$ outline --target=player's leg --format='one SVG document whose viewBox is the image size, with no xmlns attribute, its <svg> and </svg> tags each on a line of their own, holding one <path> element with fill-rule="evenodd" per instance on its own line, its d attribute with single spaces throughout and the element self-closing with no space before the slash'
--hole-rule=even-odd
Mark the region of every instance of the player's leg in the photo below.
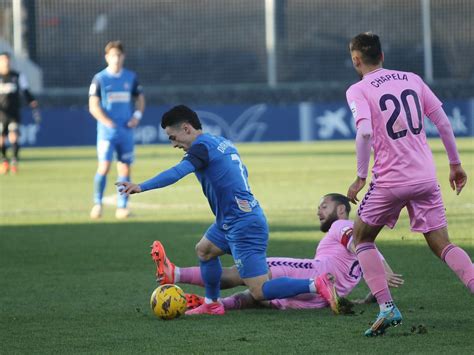
<svg viewBox="0 0 474 355">
<path fill-rule="evenodd" d="M 204 286 L 199 266 L 189 267 L 179 267 L 169 260 L 164 247 L 160 241 L 154 241 L 151 247 L 151 255 L 156 265 L 156 273 L 157 281 L 160 285 L 167 284 L 182 283 L 200 286 Z M 244 284 L 235 266 L 223 268 L 220 282 L 220 288 L 223 289 L 233 288 Z"/>
<path fill-rule="evenodd" d="M 449 239 L 447 227 L 443 227 L 443 228 L 425 233 L 424 234 L 427 242 L 431 249 L 440 259 L 444 261 L 470 291 L 474 294 L 474 265 L 468 254 L 461 248 L 451 243 Z"/>
<path fill-rule="evenodd" d="M 121 194 L 117 191 L 117 200 L 116 219 L 125 219 L 130 216 L 130 212 L 127 207 L 128 201 L 128 196 Z M 117 161 L 117 171 L 118 175 L 117 182 L 130 182 L 131 165 L 125 162 Z"/>
<path fill-rule="evenodd" d="M 379 314 L 375 322 L 365 333 L 366 336 L 376 336 L 384 333 L 386 328 L 397 325 L 401 322 L 401 315 L 394 303 L 387 282 L 383 263 L 375 244 L 375 239 L 385 224 L 392 229 L 398 218 L 400 211 L 404 206 L 405 202 L 392 193 L 390 189 L 378 188 L 373 184 L 371 184 L 369 190 L 360 204 L 358 210 L 354 225 L 353 236 L 357 255 L 363 274 L 365 280 L 371 292 L 376 298 L 380 308 Z"/>
<path fill-rule="evenodd" d="M 270 302 L 266 301 L 256 301 L 248 288 L 247 290 L 233 294 L 233 295 L 223 298 L 221 301 L 224 306 L 225 310 L 237 310 L 251 308 L 260 307 L 271 307 Z"/>
<path fill-rule="evenodd" d="M 220 296 L 220 280 L 222 273 L 222 267 L 219 256 L 229 252 L 224 232 L 218 228 L 214 223 L 199 242 L 196 246 L 196 253 L 199 259 L 201 275 L 205 288 L 205 302 L 200 306 L 186 312 L 187 315 L 210 314 L 217 315 L 221 315 L 225 313 L 224 307 L 219 300 Z"/>
<path fill-rule="evenodd" d="M 327 279 L 328 275 L 322 275 L 316 279 L 301 279 L 286 277 L 277 278 L 270 280 L 268 274 L 268 268 L 266 260 L 266 251 L 268 239 L 268 226 L 263 215 L 260 217 L 253 217 L 249 220 L 243 220 L 236 225 L 233 230 L 227 234 L 227 239 L 229 243 L 235 263 L 241 277 L 255 299 L 259 301 L 287 298 L 306 293 L 319 293 L 324 296 L 328 297 L 328 302 L 330 302 L 334 311 L 337 312 L 337 297 L 334 286 L 333 280 Z"/>
<path fill-rule="evenodd" d="M 118 182 L 130 182 L 131 170 L 131 166 L 134 160 L 134 144 L 133 131 L 128 131 L 123 134 L 117 142 L 115 149 L 117 154 L 117 164 Z M 128 201 L 128 196 L 121 194 L 117 191 L 117 203 L 116 218 L 121 219 L 129 218 L 130 212 L 127 207 Z"/>
<path fill-rule="evenodd" d="M 102 200 L 106 185 L 106 178 L 111 166 L 111 161 L 113 157 L 113 146 L 111 140 L 98 140 L 97 145 L 98 165 L 96 173 L 94 177 L 94 196 L 93 194 L 94 205 L 90 213 L 90 217 L 93 219 L 99 219 L 102 215 Z"/>
<path fill-rule="evenodd" d="M 12 154 L 11 165 L 10 169 L 12 173 L 16 173 L 18 172 L 18 168 L 19 154 L 20 147 L 18 139 L 19 135 L 19 122 L 16 120 L 12 120 L 8 125 L 8 137 L 10 144 L 12 148 Z"/>
<path fill-rule="evenodd" d="M 410 218 L 412 231 L 423 233 L 427 242 L 434 254 L 446 263 L 451 268 L 470 291 L 474 294 L 474 266 L 469 256 L 464 250 L 450 242 L 447 227 L 447 223 L 444 205 L 442 199 L 440 188 L 437 182 L 433 182 L 430 184 L 420 184 L 416 186 L 416 196 L 407 206 Z"/>
<path fill-rule="evenodd" d="M 9 168 L 9 164 L 7 156 L 6 139 L 7 134 L 5 130 L 4 129 L 5 125 L 0 121 L 0 145 L 1 157 L 0 174 L 5 174 L 8 172 Z"/>
</svg>

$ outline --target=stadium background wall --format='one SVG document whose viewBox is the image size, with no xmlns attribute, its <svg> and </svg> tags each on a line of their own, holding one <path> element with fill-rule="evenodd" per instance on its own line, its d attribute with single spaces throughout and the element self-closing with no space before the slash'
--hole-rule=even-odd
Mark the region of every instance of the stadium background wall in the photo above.
<svg viewBox="0 0 474 355">
<path fill-rule="evenodd" d="M 324 104 L 304 102 L 296 104 L 274 105 L 275 104 L 198 105 L 194 107 L 203 121 L 204 129 L 209 132 L 225 136 L 230 139 L 237 142 L 330 140 L 335 139 L 352 139 L 356 136 L 351 114 L 345 102 L 323 103 Z M 95 128 L 96 122 L 90 115 L 85 107 L 60 108 L 47 108 L 43 110 L 44 121 L 39 128 L 34 124 L 29 110 L 23 110 L 24 121 L 21 127 L 21 141 L 24 146 L 69 146 L 94 145 L 96 140 Z M 457 137 L 474 137 L 474 100 L 447 100 L 444 106 Z M 168 143 L 168 138 L 159 126 L 162 114 L 171 107 L 167 105 L 153 106 L 147 108 L 141 124 L 135 131 L 135 140 L 137 144 L 145 144 Z M 436 137 L 438 132 L 428 119 L 424 120 L 427 137 Z"/>
<path fill-rule="evenodd" d="M 386 67 L 412 71 L 427 79 L 435 92 L 443 101 L 458 136 L 472 136 L 474 88 L 474 0 L 392 0 L 388 1 L 358 0 L 275 0 L 275 31 L 276 85 L 269 85 L 265 24 L 265 0 L 176 0 L 172 1 L 158 0 L 0 0 L 0 48 L 14 49 L 13 2 L 22 3 L 22 45 L 15 59 L 19 69 L 27 73 L 25 59 L 38 66 L 42 77 L 37 94 L 41 103 L 44 120 L 40 130 L 29 122 L 29 112 L 25 111 L 21 138 L 25 145 L 52 146 L 94 144 L 95 134 L 94 123 L 87 112 L 87 90 L 93 75 L 104 67 L 103 50 L 106 41 L 119 39 L 124 43 L 127 55 L 126 66 L 136 71 L 145 89 L 148 106 L 142 125 L 137 131 L 137 142 L 145 144 L 163 142 L 157 123 L 164 109 L 174 104 L 183 103 L 209 113 L 207 127 L 240 141 L 310 140 L 352 138 L 354 133 L 344 101 L 346 88 L 357 79 L 351 65 L 347 45 L 354 34 L 370 30 L 381 36 L 386 57 Z M 427 9 L 422 4 L 428 4 L 431 40 L 427 41 L 423 19 Z M 432 75 L 426 74 L 427 42 L 432 54 Z M 433 134 L 431 127 L 427 126 L 429 135 Z"/>
</svg>

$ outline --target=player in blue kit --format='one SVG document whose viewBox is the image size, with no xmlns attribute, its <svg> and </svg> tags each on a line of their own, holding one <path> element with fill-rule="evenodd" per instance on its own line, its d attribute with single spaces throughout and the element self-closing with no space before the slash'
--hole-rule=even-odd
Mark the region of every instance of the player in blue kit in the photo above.
<svg viewBox="0 0 474 355">
<path fill-rule="evenodd" d="M 196 246 L 196 250 L 200 265 L 201 276 L 205 286 L 205 302 L 200 306 L 185 313 L 189 315 L 200 314 L 225 314 L 224 307 L 220 300 L 220 283 L 222 268 L 219 256 L 227 253 L 232 255 L 237 269 L 242 280 L 249 288 L 251 295 L 257 300 L 268 300 L 292 297 L 304 293 L 318 293 L 328 301 L 332 309 L 336 310 L 338 301 L 332 275 L 324 274 L 314 279 L 297 279 L 285 277 L 269 280 L 266 259 L 266 252 L 269 232 L 265 215 L 251 191 L 248 182 L 248 173 L 235 146 L 226 138 L 203 133 L 201 123 L 196 113 L 186 106 L 180 105 L 163 114 L 161 125 L 166 132 L 173 147 L 182 149 L 186 152 L 182 161 L 173 167 L 140 184 L 135 184 L 128 182 L 117 182 L 116 184 L 125 196 L 171 185 L 187 175 L 194 172 L 201 185 L 216 219 Z M 166 255 L 159 247 L 152 251 L 159 269 L 165 267 Z"/>
<path fill-rule="evenodd" d="M 94 205 L 90 213 L 91 219 L 99 219 L 102 215 L 102 199 L 106 184 L 106 177 L 110 169 L 112 159 L 115 151 L 117 158 L 118 181 L 130 181 L 131 165 L 134 160 L 134 141 L 133 130 L 139 123 L 145 109 L 145 101 L 142 89 L 134 72 L 123 68 L 123 64 L 125 56 L 123 46 L 119 41 L 108 42 L 105 48 L 105 59 L 108 65 L 105 69 L 95 75 L 92 81 L 89 92 L 89 111 L 97 121 L 97 144 L 98 166 L 94 181 Z M 128 199 L 126 195 L 118 194 L 117 203 L 116 218 L 123 219 L 129 216 L 127 205 Z"/>
</svg>

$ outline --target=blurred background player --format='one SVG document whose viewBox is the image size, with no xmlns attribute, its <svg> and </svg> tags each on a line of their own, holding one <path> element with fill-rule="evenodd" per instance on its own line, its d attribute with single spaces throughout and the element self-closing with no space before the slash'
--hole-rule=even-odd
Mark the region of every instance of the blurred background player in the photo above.
<svg viewBox="0 0 474 355">
<path fill-rule="evenodd" d="M 161 126 L 165 131 L 173 147 L 186 151 L 182 161 L 173 167 L 138 185 L 127 182 L 120 182 L 116 184 L 125 196 L 171 185 L 187 175 L 194 172 L 200 183 L 216 219 L 195 247 L 200 263 L 200 271 L 205 287 L 205 303 L 194 309 L 186 311 L 186 315 L 208 314 L 221 315 L 226 312 L 220 298 L 220 282 L 222 271 L 220 256 L 226 254 L 232 255 L 240 276 L 249 289 L 253 297 L 258 300 L 268 300 L 292 297 L 304 293 L 320 293 L 331 305 L 331 309 L 337 307 L 337 300 L 332 279 L 328 274 L 323 274 L 314 279 L 298 279 L 285 277 L 269 280 L 266 259 L 266 253 L 268 238 L 268 227 L 265 215 L 249 186 L 247 169 L 242 162 L 236 147 L 227 139 L 202 132 L 202 125 L 196 113 L 184 105 L 174 107 L 163 115 Z"/>
<path fill-rule="evenodd" d="M 347 100 L 356 123 L 357 178 L 348 190 L 348 197 L 354 203 L 358 202 L 357 193 L 365 186 L 372 145 L 374 152 L 373 178 L 368 191 L 360 204 L 354 226 L 354 236 L 357 254 L 366 282 L 380 305 L 380 312 L 374 324 L 365 332 L 365 336 L 375 336 L 384 333 L 385 329 L 400 323 L 402 316 L 392 299 L 385 276 L 383 265 L 374 243 L 379 232 L 385 225 L 392 229 L 396 223 L 402 208 L 407 207 L 412 231 L 423 233 L 431 250 L 453 270 L 470 291 L 474 293 L 474 265 L 465 251 L 449 241 L 446 216 L 431 150 L 428 145 L 423 127 L 424 116 L 428 117 L 437 128 L 448 155 L 450 169 L 449 180 L 451 187 L 459 194 L 466 184 L 467 176 L 461 165 L 452 128 L 439 100 L 421 78 L 413 73 L 384 69 L 382 65 L 384 58 L 379 37 L 372 33 L 362 33 L 350 40 L 350 53 L 354 68 L 362 79 L 347 90 Z"/>
<path fill-rule="evenodd" d="M 38 103 L 29 90 L 29 86 L 26 77 L 22 74 L 11 69 L 11 62 L 9 53 L 4 52 L 0 54 L 0 139 L 1 159 L 0 174 L 6 174 L 9 170 L 14 173 L 18 172 L 18 163 L 20 146 L 18 141 L 19 137 L 21 100 L 22 94 L 32 109 L 37 109 Z M 13 154 L 10 163 L 7 156 L 7 138 L 12 148 Z M 38 117 L 35 113 L 34 118 Z"/>
<path fill-rule="evenodd" d="M 317 212 L 317 217 L 320 223 L 320 230 L 326 233 L 318 245 L 313 259 L 307 259 L 270 257 L 266 259 L 269 270 L 269 279 L 283 277 L 300 278 L 304 279 L 315 278 L 325 273 L 329 273 L 335 276 L 335 286 L 338 296 L 347 296 L 361 280 L 362 274 L 355 252 L 352 236 L 353 221 L 348 219 L 351 208 L 347 197 L 336 193 L 331 193 L 324 196 L 320 201 Z M 257 302 L 247 290 L 222 299 L 225 309 L 241 309 L 251 307 L 259 304 L 278 309 L 306 309 L 323 308 L 329 306 L 328 301 L 318 294 L 305 294 L 290 298 Z M 200 273 L 199 267 L 189 267 L 181 268 L 172 263 L 166 256 L 164 248 L 159 241 L 154 241 L 151 254 L 157 266 L 157 281 L 161 284 L 183 283 L 204 286 Z M 235 266 L 223 269 L 221 280 L 221 290 L 245 285 Z M 400 275 L 394 273 L 383 258 L 387 280 L 390 286 L 397 287 L 403 284 L 403 280 Z M 197 295 L 187 295 L 188 301 L 188 306 L 193 307 L 203 302 Z M 365 299 L 370 300 L 371 296 Z"/>
<path fill-rule="evenodd" d="M 130 181 L 131 165 L 134 160 L 134 140 L 133 129 L 140 123 L 145 107 L 145 100 L 142 88 L 138 81 L 137 76 L 133 71 L 128 70 L 123 67 L 125 57 L 123 45 L 120 41 L 112 41 L 105 46 L 105 59 L 107 64 L 106 68 L 94 76 L 89 91 L 89 111 L 97 121 L 97 144 L 98 166 L 94 181 L 94 205 L 90 213 L 92 220 L 102 217 L 102 203 L 103 195 L 106 185 L 106 177 L 109 171 L 114 152 L 117 156 L 117 163 L 118 181 Z M 128 199 L 126 195 L 117 194 L 117 203 L 116 218 L 122 219 L 128 217 L 130 213 L 127 207 Z"/>
</svg>

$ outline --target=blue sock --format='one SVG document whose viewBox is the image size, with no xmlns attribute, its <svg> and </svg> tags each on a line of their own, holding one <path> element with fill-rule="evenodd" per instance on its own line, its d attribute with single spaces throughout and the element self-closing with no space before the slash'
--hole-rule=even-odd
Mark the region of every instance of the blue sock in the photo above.
<svg viewBox="0 0 474 355">
<path fill-rule="evenodd" d="M 106 175 L 101 175 L 97 173 L 96 174 L 94 178 L 94 204 L 102 204 L 102 200 L 104 191 L 106 186 Z"/>
<path fill-rule="evenodd" d="M 263 285 L 262 289 L 265 300 L 280 299 L 292 297 L 304 293 L 310 293 L 310 282 L 313 282 L 309 279 L 299 279 L 284 277 L 266 281 Z"/>
<path fill-rule="evenodd" d="M 214 300 L 218 299 L 220 296 L 220 280 L 222 273 L 222 268 L 220 258 L 216 257 L 207 261 L 200 260 L 200 266 L 201 276 L 203 281 L 205 285 L 205 297 Z"/>
<path fill-rule="evenodd" d="M 121 195 L 121 194 L 117 192 L 118 193 L 117 198 L 117 208 L 125 208 L 127 207 L 128 199 L 129 198 L 124 195 Z M 118 182 L 130 182 L 130 177 L 126 176 L 119 176 L 118 178 Z"/>
</svg>

